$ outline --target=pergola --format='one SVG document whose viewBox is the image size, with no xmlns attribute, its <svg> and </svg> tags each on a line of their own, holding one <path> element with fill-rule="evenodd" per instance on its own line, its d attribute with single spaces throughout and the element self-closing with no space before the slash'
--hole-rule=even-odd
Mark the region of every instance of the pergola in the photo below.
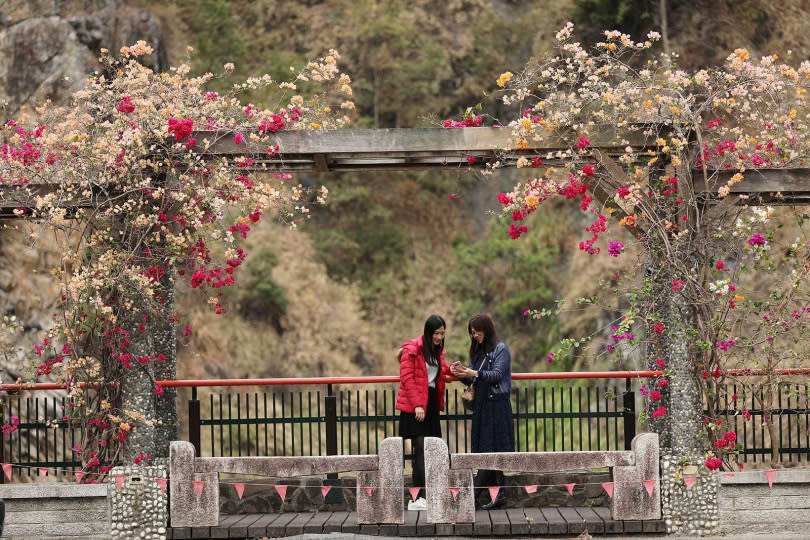
<svg viewBox="0 0 810 540">
<path fill-rule="evenodd" d="M 250 156 L 253 160 L 252 170 L 308 172 L 379 171 L 418 169 L 469 169 L 497 161 L 503 166 L 513 166 L 520 157 L 543 156 L 547 164 L 555 163 L 555 155 L 570 148 L 578 138 L 574 132 L 545 138 L 542 144 L 529 142 L 528 148 L 514 149 L 512 131 L 508 128 L 479 128 L 351 129 L 332 131 L 284 131 L 274 134 L 279 151 L 272 157 L 247 137 L 245 143 L 237 146 L 229 136 L 212 132 L 199 132 L 194 135 L 199 140 L 208 139 L 212 142 L 205 155 L 211 159 Z M 810 199 L 809 168 L 748 170 L 743 181 L 731 186 L 731 197 L 726 198 L 726 203 L 749 204 L 807 204 Z M 625 153 L 628 145 L 635 151 L 656 152 L 654 137 L 647 141 L 637 129 L 621 133 L 613 129 L 594 132 L 590 137 L 594 160 L 614 178 L 625 174 L 615 159 Z M 19 212 L 33 193 L 46 193 L 56 191 L 55 186 L 44 184 L 24 187 L 0 186 L 0 219 L 24 218 L 28 215 Z M 64 200 L 57 203 L 69 210 L 69 216 L 79 209 L 97 207 L 110 195 L 99 188 L 93 188 L 91 196 L 83 200 Z M 715 187 L 704 182 L 704 171 L 693 170 L 685 177 L 695 179 L 695 192 L 710 205 L 717 200 Z M 176 378 L 174 350 L 167 350 L 171 354 L 160 379 Z M 716 186 L 723 185 L 736 171 L 712 171 Z M 172 402 L 169 411 L 144 411 L 148 417 L 177 416 Z M 612 199 L 612 194 L 596 186 L 595 196 L 604 204 Z M 168 448 L 154 448 L 156 455 L 165 455 Z M 686 370 L 676 370 L 673 376 L 685 376 Z M 683 397 L 672 394 L 673 403 Z M 673 423 L 678 423 L 678 415 L 673 415 Z M 474 156 L 473 165 L 467 160 Z"/>
</svg>

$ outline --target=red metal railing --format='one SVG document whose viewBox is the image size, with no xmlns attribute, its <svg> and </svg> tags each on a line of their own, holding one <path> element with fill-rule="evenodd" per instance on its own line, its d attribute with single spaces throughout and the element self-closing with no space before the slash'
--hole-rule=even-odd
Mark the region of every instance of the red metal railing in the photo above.
<svg viewBox="0 0 810 540">
<path fill-rule="evenodd" d="M 165 387 L 193 387 L 297 385 L 327 385 L 350 384 L 399 383 L 399 376 L 358 376 L 356 377 L 307 377 L 285 378 L 226 379 L 170 380 L 157 380 L 156 384 Z M 635 371 L 558 372 L 534 373 L 513 373 L 512 380 L 549 380 L 572 379 L 622 379 L 645 378 L 662 376 L 665 372 L 658 370 L 641 370 Z M 31 390 L 49 390 L 66 389 L 67 385 L 63 383 L 21 383 L 19 384 L 0 384 L 0 390 L 10 391 Z M 729 369 L 724 374 L 731 376 L 761 376 L 769 373 L 762 369 Z M 810 375 L 810 368 L 787 368 L 773 370 L 773 374 L 782 376 L 799 375 Z M 455 380 L 452 376 L 448 380 Z"/>
</svg>

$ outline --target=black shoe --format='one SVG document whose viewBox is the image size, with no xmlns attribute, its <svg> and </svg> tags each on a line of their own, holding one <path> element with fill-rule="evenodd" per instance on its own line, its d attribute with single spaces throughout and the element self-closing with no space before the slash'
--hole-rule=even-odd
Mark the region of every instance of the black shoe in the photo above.
<svg viewBox="0 0 810 540">
<path fill-rule="evenodd" d="M 499 495 L 492 501 L 488 503 L 481 505 L 481 510 L 491 510 L 504 507 L 506 504 L 506 499 L 504 493 L 499 493 Z"/>
</svg>

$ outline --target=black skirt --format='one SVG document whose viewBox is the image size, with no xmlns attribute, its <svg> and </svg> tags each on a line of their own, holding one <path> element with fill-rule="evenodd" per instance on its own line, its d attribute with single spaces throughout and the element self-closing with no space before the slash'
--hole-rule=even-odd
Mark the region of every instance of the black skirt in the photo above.
<svg viewBox="0 0 810 540">
<path fill-rule="evenodd" d="M 402 411 L 400 413 L 399 435 L 405 439 L 410 439 L 416 437 L 442 437 L 439 409 L 438 406 L 438 393 L 436 388 L 428 388 L 428 401 L 425 419 L 421 422 L 417 421 L 414 413 Z"/>
</svg>

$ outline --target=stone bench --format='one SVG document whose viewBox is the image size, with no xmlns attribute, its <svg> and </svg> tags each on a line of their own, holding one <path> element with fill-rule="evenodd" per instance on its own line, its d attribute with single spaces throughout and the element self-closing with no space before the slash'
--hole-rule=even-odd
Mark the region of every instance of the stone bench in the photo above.
<svg viewBox="0 0 810 540">
<path fill-rule="evenodd" d="M 170 514 L 172 527 L 206 527 L 219 525 L 219 473 L 226 473 L 280 477 L 288 477 L 357 471 L 357 520 L 359 524 L 370 523 L 400 524 L 404 522 L 404 503 L 403 444 L 401 437 L 390 437 L 380 443 L 377 455 L 324 456 L 300 457 L 196 457 L 193 444 L 182 441 L 173 441 L 170 446 Z M 204 481 L 202 493 L 198 496 L 194 488 L 193 481 Z M 375 488 L 370 495 L 366 492 L 365 487 Z"/>
<path fill-rule="evenodd" d="M 469 454 L 449 454 L 447 445 L 441 438 L 425 437 L 425 465 L 427 512 L 427 521 L 431 523 L 471 523 L 475 521 L 473 469 L 484 469 L 527 472 L 544 472 L 567 471 L 579 469 L 612 468 L 614 488 L 610 511 L 614 520 L 644 520 L 661 519 L 660 482 L 656 482 L 652 495 L 648 495 L 642 480 L 659 478 L 659 457 L 658 434 L 646 433 L 634 437 L 631 451 L 536 452 L 489 453 Z M 459 487 L 455 499 L 449 487 Z"/>
</svg>

